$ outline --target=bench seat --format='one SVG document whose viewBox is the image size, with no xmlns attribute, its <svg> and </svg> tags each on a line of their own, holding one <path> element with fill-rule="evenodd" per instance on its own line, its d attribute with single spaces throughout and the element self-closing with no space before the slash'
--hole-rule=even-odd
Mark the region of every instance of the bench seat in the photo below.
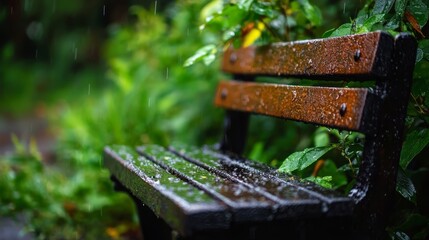
<svg viewBox="0 0 429 240">
<path fill-rule="evenodd" d="M 230 229 L 234 226 L 258 224 L 264 222 L 274 223 L 300 219 L 305 220 L 349 217 L 353 212 L 355 204 L 351 198 L 332 190 L 322 188 L 311 182 L 299 180 L 295 177 L 279 173 L 276 169 L 256 162 L 224 154 L 209 146 L 201 147 L 172 147 L 166 148 L 156 145 L 143 145 L 135 148 L 117 145 L 106 147 L 104 161 L 105 165 L 126 190 L 139 199 L 157 215 L 163 219 L 172 229 L 176 229 L 182 236 L 192 235 L 196 232 L 218 231 Z"/>
</svg>

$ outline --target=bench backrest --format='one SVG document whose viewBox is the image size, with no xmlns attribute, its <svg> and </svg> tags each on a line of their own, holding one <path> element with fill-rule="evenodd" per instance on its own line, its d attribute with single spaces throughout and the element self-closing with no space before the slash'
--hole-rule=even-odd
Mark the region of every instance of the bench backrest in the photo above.
<svg viewBox="0 0 429 240">
<path fill-rule="evenodd" d="M 227 109 L 225 121 L 225 131 L 221 146 L 222 150 L 240 154 L 244 148 L 249 117 L 249 113 L 253 113 L 300 121 L 325 126 L 361 132 L 365 134 L 365 145 L 356 185 L 348 194 L 357 201 L 359 214 L 376 228 L 379 224 L 384 224 L 385 216 L 395 190 L 395 182 L 403 136 L 404 123 L 416 54 L 416 40 L 409 34 L 400 34 L 394 38 L 389 34 L 382 31 L 341 37 L 284 43 L 278 43 L 267 46 L 227 50 L 223 55 L 222 70 L 233 75 L 234 81 L 220 81 L 215 98 L 215 105 Z M 372 88 L 355 88 L 308 86 L 295 86 L 254 82 L 256 76 L 273 76 L 335 81 L 376 81 Z"/>
</svg>

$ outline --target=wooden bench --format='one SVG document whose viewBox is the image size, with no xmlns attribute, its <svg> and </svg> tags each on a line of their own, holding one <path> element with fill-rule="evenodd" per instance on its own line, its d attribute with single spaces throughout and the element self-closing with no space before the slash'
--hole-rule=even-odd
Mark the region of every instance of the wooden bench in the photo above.
<svg viewBox="0 0 429 240">
<path fill-rule="evenodd" d="M 122 146 L 109 146 L 105 148 L 104 163 L 111 173 L 117 189 L 128 192 L 137 204 L 144 239 L 273 239 L 277 238 L 306 239 L 342 238 L 373 239 L 383 236 L 385 224 L 391 208 L 403 135 L 405 117 L 416 54 L 416 41 L 411 35 L 403 34 L 393 37 L 384 31 L 364 34 L 333 38 L 272 44 L 268 46 L 226 50 L 223 56 L 222 70 L 233 75 L 233 81 L 220 81 L 215 98 L 215 105 L 226 109 L 223 139 L 217 147 L 206 146 L 200 147 L 191 146 L 167 147 L 152 145 L 134 147 Z M 244 148 L 250 113 L 261 114 L 323 126 L 365 133 L 365 144 L 356 184 L 347 196 L 339 193 L 279 172 L 271 167 L 239 157 Z M 263 83 L 255 81 L 256 76 L 273 76 L 335 81 L 373 81 L 374 85 L 369 88 L 359 88 L 303 86 Z"/>
</svg>

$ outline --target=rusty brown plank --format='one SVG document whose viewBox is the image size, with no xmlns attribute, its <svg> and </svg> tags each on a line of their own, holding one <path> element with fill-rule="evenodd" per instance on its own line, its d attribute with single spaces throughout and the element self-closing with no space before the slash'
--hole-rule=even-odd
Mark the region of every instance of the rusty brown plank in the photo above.
<svg viewBox="0 0 429 240">
<path fill-rule="evenodd" d="M 363 110 L 368 90 L 361 88 L 343 88 L 283 85 L 232 81 L 221 81 L 218 86 L 215 101 L 215 105 L 221 107 L 234 110 L 249 112 L 312 123 L 351 130 L 359 130 Z"/>
<path fill-rule="evenodd" d="M 387 75 L 390 64 L 390 60 L 393 49 L 393 40 L 392 36 L 384 32 L 374 32 L 370 33 L 325 39 L 320 39 L 282 43 L 276 43 L 271 45 L 258 47 L 252 46 L 247 48 L 226 50 L 223 56 L 222 67 L 223 71 L 234 74 L 246 74 L 303 77 L 311 77 L 321 79 L 327 76 L 329 80 L 333 80 L 332 77 L 338 76 L 338 79 L 345 77 L 355 80 L 364 77 L 372 76 L 383 77 Z"/>
</svg>

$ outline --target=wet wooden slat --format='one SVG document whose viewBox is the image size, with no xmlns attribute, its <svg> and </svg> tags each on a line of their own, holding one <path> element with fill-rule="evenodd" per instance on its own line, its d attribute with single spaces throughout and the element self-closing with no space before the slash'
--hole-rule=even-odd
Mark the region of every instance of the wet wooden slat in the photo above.
<svg viewBox="0 0 429 240">
<path fill-rule="evenodd" d="M 282 118 L 312 123 L 327 126 L 357 131 L 360 126 L 363 110 L 368 90 L 357 88 L 337 88 L 302 86 L 295 86 L 232 81 L 221 81 L 218 86 L 215 98 L 215 106 L 222 107 L 228 109 L 261 114 Z"/>
<path fill-rule="evenodd" d="M 348 215 L 352 213 L 355 204 L 351 198 L 340 193 L 339 192 L 321 187 L 311 182 L 305 181 L 294 176 L 280 173 L 276 169 L 261 163 L 236 156 L 228 156 L 211 146 L 204 146 L 204 153 L 209 154 L 223 162 L 226 162 L 231 165 L 246 169 L 259 175 L 263 175 L 272 178 L 276 179 L 276 181 L 280 181 L 289 186 L 293 186 L 293 187 L 303 191 L 322 201 L 322 211 L 326 211 L 326 215 L 333 216 Z"/>
<path fill-rule="evenodd" d="M 223 54 L 222 70 L 229 73 L 236 74 L 272 75 L 279 76 L 290 76 L 323 79 L 333 80 L 342 78 L 358 80 L 362 77 L 374 76 L 381 77 L 387 76 L 388 71 L 393 50 L 393 40 L 392 36 L 384 32 L 373 32 L 365 34 L 340 37 L 325 39 L 319 39 L 286 43 L 277 43 L 267 46 L 257 47 L 253 46 L 240 49 L 229 49 Z"/>
<path fill-rule="evenodd" d="M 227 205 L 233 216 L 234 222 L 264 221 L 272 219 L 276 203 L 257 192 L 231 180 L 218 175 L 189 162 L 182 158 L 157 145 L 145 145 L 137 148 L 138 152 L 149 159 L 169 172 L 193 185 L 211 195 L 211 196 Z"/>
<path fill-rule="evenodd" d="M 203 191 L 169 173 L 151 161 L 141 156 L 132 148 L 125 146 L 110 146 L 105 148 L 104 163 L 111 173 L 116 178 L 135 196 L 143 201 L 145 205 L 152 209 L 155 214 L 163 218 L 170 226 L 178 231 L 183 235 L 188 235 L 195 231 L 215 229 L 226 229 L 230 227 L 231 219 L 231 215 L 225 206 Z"/>
<path fill-rule="evenodd" d="M 208 150 L 190 146 L 183 146 L 179 147 L 170 147 L 169 150 L 176 154 L 197 165 L 210 171 L 244 185 L 270 198 L 278 204 L 274 218 L 279 219 L 283 218 L 288 219 L 295 217 L 312 217 L 324 215 L 323 205 L 320 200 L 299 188 L 271 176 L 264 175 L 254 170 L 242 167 L 224 155 L 220 157 L 210 153 Z"/>
</svg>

